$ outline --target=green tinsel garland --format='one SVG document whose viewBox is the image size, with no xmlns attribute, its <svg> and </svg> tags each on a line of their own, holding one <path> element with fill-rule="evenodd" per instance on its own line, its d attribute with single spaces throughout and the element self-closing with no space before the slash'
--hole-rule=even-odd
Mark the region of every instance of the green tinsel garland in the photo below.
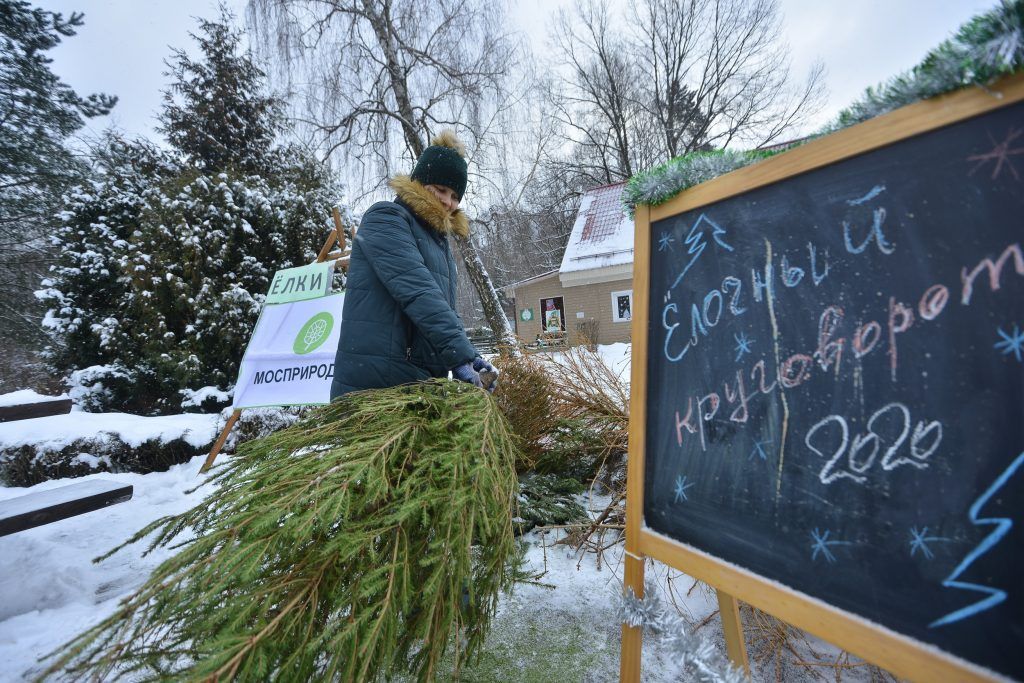
<svg viewBox="0 0 1024 683">
<path fill-rule="evenodd" d="M 869 88 L 860 99 L 842 111 L 836 119 L 813 137 L 818 137 L 873 118 L 905 105 L 971 85 L 985 86 L 1001 77 L 1024 69 L 1024 0 L 1002 0 L 993 10 L 973 18 L 961 27 L 955 36 L 929 52 L 919 65 L 876 88 Z M 629 180 L 623 194 L 623 201 L 630 213 L 640 203 L 655 206 L 666 202 L 684 190 L 772 155 L 769 151 L 739 152 L 727 150 L 712 152 L 697 152 L 673 159 L 666 163 L 638 174 Z"/>
<path fill-rule="evenodd" d="M 456 667 L 481 646 L 500 591 L 509 588 L 516 551 L 512 527 L 512 502 L 517 490 L 514 442 L 503 417 L 490 395 L 469 385 L 442 380 L 351 395 L 280 432 L 248 443 L 209 480 L 220 486 L 191 511 L 154 521 L 124 545 L 154 535 L 148 551 L 194 533 L 113 615 L 50 655 L 52 663 L 43 678 L 60 672 L 74 680 L 131 680 L 367 681 L 407 671 L 422 680 L 433 680 L 444 651 L 452 646 Z"/>
</svg>

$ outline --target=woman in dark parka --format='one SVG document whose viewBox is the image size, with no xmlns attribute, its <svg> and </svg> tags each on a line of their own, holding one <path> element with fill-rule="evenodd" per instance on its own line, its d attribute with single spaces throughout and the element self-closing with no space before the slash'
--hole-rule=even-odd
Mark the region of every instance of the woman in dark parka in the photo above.
<svg viewBox="0 0 1024 683">
<path fill-rule="evenodd" d="M 481 387 L 479 371 L 491 368 L 474 349 L 455 310 L 457 270 L 448 242 L 448 235 L 469 236 L 468 219 L 458 206 L 467 184 L 467 168 L 462 145 L 453 134 L 445 131 L 420 156 L 411 176 L 397 176 L 389 183 L 397 198 L 372 205 L 363 217 L 352 248 L 331 396 L 332 400 L 354 390 L 389 387 L 449 375 Z"/>
</svg>

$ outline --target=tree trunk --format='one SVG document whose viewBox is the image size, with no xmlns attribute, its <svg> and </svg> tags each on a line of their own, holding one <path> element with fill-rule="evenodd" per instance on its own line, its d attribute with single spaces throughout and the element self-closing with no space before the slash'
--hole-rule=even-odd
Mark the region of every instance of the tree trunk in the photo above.
<svg viewBox="0 0 1024 683">
<path fill-rule="evenodd" d="M 417 124 L 407 82 L 407 73 L 403 70 L 392 36 L 391 17 L 387 15 L 387 4 L 384 5 L 384 13 L 379 12 L 371 0 L 363 0 L 364 14 L 372 26 L 384 56 L 398 111 L 402 120 L 402 129 L 407 145 L 417 158 L 424 152 L 424 143 L 416 129 Z M 483 306 L 485 318 L 497 337 L 499 345 L 507 347 L 509 353 L 519 355 L 517 340 L 507 317 L 502 308 L 492 281 L 471 240 L 455 236 L 456 241 L 460 249 L 464 263 Z"/>
<path fill-rule="evenodd" d="M 480 298 L 486 320 L 493 331 L 499 346 L 504 348 L 507 353 L 517 357 L 521 354 L 516 336 L 506 315 L 500 304 L 497 293 L 471 239 L 458 236 L 454 236 L 470 278 Z"/>
</svg>

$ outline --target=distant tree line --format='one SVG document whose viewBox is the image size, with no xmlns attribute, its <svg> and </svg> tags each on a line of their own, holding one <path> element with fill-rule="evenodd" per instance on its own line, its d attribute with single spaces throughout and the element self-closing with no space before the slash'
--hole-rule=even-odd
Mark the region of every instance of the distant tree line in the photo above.
<svg viewBox="0 0 1024 683">
<path fill-rule="evenodd" d="M 606 0 L 576 0 L 553 18 L 547 51 L 534 54 L 523 38 L 507 31 L 509 4 L 482 0 L 440 0 L 431 4 L 406 0 L 249 0 L 247 22 L 276 83 L 290 92 L 289 113 L 299 132 L 346 180 L 356 198 L 385 196 L 384 181 L 395 172 L 407 172 L 425 140 L 442 127 L 456 126 L 469 143 L 472 175 L 466 206 L 474 220 L 472 242 L 459 247 L 477 253 L 497 288 L 559 266 L 582 190 L 630 178 L 634 173 L 688 152 L 737 145 L 753 147 L 783 140 L 820 107 L 822 95 L 822 68 L 816 65 L 802 83 L 794 79 L 780 28 L 781 17 L 775 0 L 630 0 L 615 7 Z M 484 295 L 473 318 L 501 327 Z M 462 301 L 473 302 L 476 293 L 464 292 Z"/>
</svg>

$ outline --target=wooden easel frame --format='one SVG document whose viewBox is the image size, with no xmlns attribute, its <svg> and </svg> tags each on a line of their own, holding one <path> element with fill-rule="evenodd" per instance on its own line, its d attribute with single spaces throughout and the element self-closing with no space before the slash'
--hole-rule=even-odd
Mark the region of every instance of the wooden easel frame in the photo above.
<svg viewBox="0 0 1024 683">
<path fill-rule="evenodd" d="M 319 253 L 314 263 L 320 263 L 328 261 L 335 261 L 337 267 L 346 269 L 349 262 L 350 254 L 346 252 L 346 239 L 339 209 L 335 205 L 332 209 L 334 226 Z M 223 447 L 231 430 L 241 415 L 241 409 L 235 409 L 229 417 L 200 470 L 198 474 L 204 474 L 211 468 L 217 456 Z M 353 236 L 357 227 L 352 226 Z M 336 245 L 338 250 L 333 250 Z"/>
<path fill-rule="evenodd" d="M 647 364 L 651 246 L 650 224 L 721 200 L 1024 100 L 1024 74 L 1019 74 L 987 88 L 974 87 L 907 106 L 684 191 L 670 202 L 657 207 L 639 205 L 635 212 L 634 315 L 632 326 L 632 358 L 626 517 L 626 548 L 624 589 L 642 597 L 645 558 L 654 558 L 716 588 L 730 660 L 749 672 L 738 608 L 739 599 L 832 643 L 903 678 L 922 683 L 941 680 L 968 682 L 1008 680 L 973 664 L 741 568 L 647 528 L 643 521 L 646 426 Z M 638 683 L 640 679 L 642 630 L 622 625 L 621 682 Z"/>
</svg>

